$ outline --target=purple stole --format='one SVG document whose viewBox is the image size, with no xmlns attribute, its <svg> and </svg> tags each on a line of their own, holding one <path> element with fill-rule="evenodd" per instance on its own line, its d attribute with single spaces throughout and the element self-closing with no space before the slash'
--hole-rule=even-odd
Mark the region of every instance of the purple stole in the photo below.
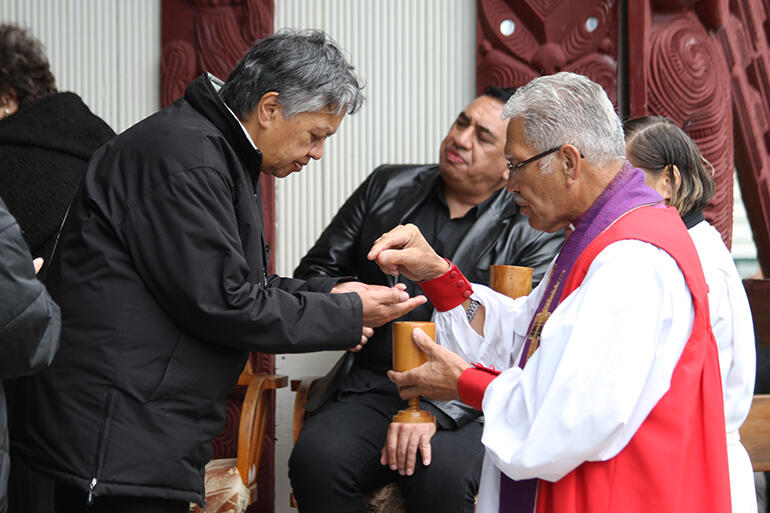
<svg viewBox="0 0 770 513">
<path fill-rule="evenodd" d="M 621 170 L 587 211 L 583 213 L 575 223 L 574 231 L 567 239 L 548 278 L 546 289 L 528 329 L 528 334 L 518 366 L 523 368 L 529 358 L 539 345 L 542 329 L 549 316 L 559 304 L 566 280 L 572 267 L 579 256 L 594 239 L 616 220 L 627 212 L 641 206 L 656 204 L 663 202 L 661 196 L 645 184 L 643 171 L 632 167 L 627 161 Z M 535 509 L 538 479 L 515 481 L 501 472 L 500 476 L 500 513 L 532 513 Z"/>
</svg>

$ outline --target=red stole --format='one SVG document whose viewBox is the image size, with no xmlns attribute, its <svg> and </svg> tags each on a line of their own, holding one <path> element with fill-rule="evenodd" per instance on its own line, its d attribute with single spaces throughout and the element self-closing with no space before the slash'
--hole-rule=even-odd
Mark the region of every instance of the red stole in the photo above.
<svg viewBox="0 0 770 513">
<path fill-rule="evenodd" d="M 580 285 L 596 255 L 608 245 L 619 240 L 634 239 L 650 243 L 664 250 L 676 260 L 691 292 L 695 311 L 693 329 L 674 371 L 669 389 L 653 409 L 625 448 L 609 461 L 584 463 L 555 483 L 539 480 L 536 512 L 541 513 L 729 513 L 731 509 L 722 391 L 716 343 L 711 330 L 707 300 L 707 287 L 696 250 L 676 210 L 672 208 L 641 207 L 624 215 L 602 233 L 583 251 L 570 272 L 562 298 L 566 297 Z"/>
</svg>

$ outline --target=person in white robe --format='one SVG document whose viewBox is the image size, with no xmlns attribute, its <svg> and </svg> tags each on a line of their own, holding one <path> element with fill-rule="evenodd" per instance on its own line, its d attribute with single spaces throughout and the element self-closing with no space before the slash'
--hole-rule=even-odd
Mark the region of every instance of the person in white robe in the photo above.
<svg viewBox="0 0 770 513">
<path fill-rule="evenodd" d="M 704 218 L 702 211 L 715 193 L 716 187 L 711 175 L 712 169 L 689 136 L 669 119 L 660 117 L 642 117 L 627 121 L 624 125 L 627 158 L 632 164 L 645 172 L 647 184 L 661 194 L 666 204 L 677 208 L 695 244 L 709 288 L 708 296 L 711 324 L 718 347 L 723 388 L 733 513 L 753 513 L 757 511 L 757 505 L 753 471 L 748 454 L 740 441 L 739 429 L 747 417 L 752 401 L 756 369 L 755 341 L 751 313 L 746 294 L 734 262 L 718 231 Z"/>
<path fill-rule="evenodd" d="M 452 308 L 436 314 L 438 346 L 417 328 L 413 335 L 416 344 L 430 355 L 429 363 L 405 373 L 389 372 L 404 399 L 422 395 L 438 399 L 461 398 L 458 383 L 471 362 L 503 371 L 482 391 L 485 422 L 482 441 L 486 449 L 477 512 L 486 513 L 500 512 L 501 472 L 515 481 L 533 478 L 556 482 L 586 462 L 606 461 L 618 455 L 666 392 L 693 325 L 693 304 L 687 283 L 674 258 L 656 246 L 633 239 L 611 243 L 595 257 L 581 285 L 553 309 L 538 338 L 539 345 L 523 367 L 516 364 L 522 359 L 533 319 L 544 296 L 559 287 L 546 279 L 528 296 L 514 300 L 474 283 L 472 293 Z M 539 78 L 517 91 L 503 112 L 510 119 L 506 149 L 511 171 L 508 187 L 533 227 L 546 231 L 585 228 L 585 216 L 623 173 L 632 173 L 625 162 L 622 128 L 605 93 L 585 78 L 567 72 Z M 401 226 L 377 239 L 369 254 L 386 273 L 403 276 L 426 283 L 452 273 L 453 267 L 430 248 L 414 226 Z M 413 464 L 419 448 L 415 440 L 390 441 L 386 457 L 401 469 Z M 709 511 L 723 511 L 721 504 Z"/>
</svg>

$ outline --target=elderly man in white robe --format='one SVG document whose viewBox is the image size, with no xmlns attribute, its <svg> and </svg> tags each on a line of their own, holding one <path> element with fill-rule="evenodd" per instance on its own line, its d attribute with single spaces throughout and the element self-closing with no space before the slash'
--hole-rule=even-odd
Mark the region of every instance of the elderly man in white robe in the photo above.
<svg viewBox="0 0 770 513">
<path fill-rule="evenodd" d="M 644 184 L 644 173 L 625 162 L 622 126 L 601 86 L 571 72 L 538 78 L 516 92 L 503 111 L 510 119 L 505 150 L 511 171 L 508 186 L 533 227 L 550 232 L 569 226 L 573 231 L 540 285 L 529 296 L 513 301 L 478 284 L 470 285 L 453 265 L 434 253 L 414 226 L 398 227 L 376 241 L 369 254 L 385 272 L 419 281 L 436 308 L 438 346 L 416 329 L 412 338 L 430 357 L 429 363 L 405 373 L 389 373 L 404 399 L 422 395 L 438 399 L 459 398 L 482 409 L 486 420 L 482 440 L 486 450 L 478 507 L 479 513 L 508 512 L 678 511 L 683 512 L 726 512 L 731 510 L 718 351 L 708 321 L 707 289 L 696 251 L 676 210 L 663 206 L 661 196 Z M 414 464 L 421 440 L 389 440 L 384 457 L 404 469 Z"/>
</svg>

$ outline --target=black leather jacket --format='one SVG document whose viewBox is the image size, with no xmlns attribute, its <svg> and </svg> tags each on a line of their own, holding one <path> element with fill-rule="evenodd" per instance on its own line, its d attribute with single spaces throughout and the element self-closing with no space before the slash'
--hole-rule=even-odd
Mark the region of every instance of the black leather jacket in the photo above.
<svg viewBox="0 0 770 513">
<path fill-rule="evenodd" d="M 375 264 L 365 257 L 374 241 L 385 232 L 406 221 L 435 191 L 441 179 L 438 166 L 384 165 L 376 169 L 348 199 L 294 272 L 295 277 L 305 279 L 320 276 L 354 276 L 364 283 L 388 285 L 387 278 Z M 561 247 L 564 236 L 562 231 L 552 234 L 545 233 L 531 228 L 526 217 L 519 213 L 519 208 L 507 191 L 503 189 L 496 193 L 492 202 L 479 217 L 452 254 L 442 255 L 452 260 L 472 283 L 488 284 L 490 264 L 506 264 L 534 267 L 533 286 L 541 280 L 547 266 Z M 358 354 L 347 353 L 335 368 L 336 376 L 328 376 L 327 381 L 311 399 L 308 406 L 311 410 L 318 407 L 338 388 L 343 377 L 350 372 L 351 366 L 369 370 L 364 379 L 345 380 L 346 390 L 365 391 L 381 385 L 387 380 L 383 372 L 391 367 L 391 327 L 387 325 L 375 330 L 375 334 Z"/>
</svg>

